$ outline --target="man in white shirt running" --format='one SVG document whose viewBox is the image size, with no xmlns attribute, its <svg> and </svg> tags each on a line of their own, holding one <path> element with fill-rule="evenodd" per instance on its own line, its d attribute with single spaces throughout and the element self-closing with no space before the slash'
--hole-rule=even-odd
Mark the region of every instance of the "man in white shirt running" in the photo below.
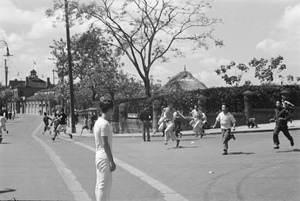
<svg viewBox="0 0 300 201">
<path fill-rule="evenodd" d="M 223 155 L 228 155 L 228 151 L 227 153 L 228 147 L 228 142 L 231 138 L 235 140 L 235 138 L 233 134 L 231 132 L 231 128 L 232 128 L 234 132 L 235 128 L 236 121 L 233 115 L 228 111 L 228 107 L 226 104 L 222 104 L 222 112 L 219 113 L 213 126 L 214 129 L 219 121 L 220 123 L 222 136 L 223 146 Z"/>
</svg>

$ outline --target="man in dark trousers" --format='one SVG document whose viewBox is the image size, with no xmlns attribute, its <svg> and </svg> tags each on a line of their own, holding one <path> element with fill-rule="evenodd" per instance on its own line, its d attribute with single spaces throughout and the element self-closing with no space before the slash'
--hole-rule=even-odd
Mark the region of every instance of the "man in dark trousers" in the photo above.
<svg viewBox="0 0 300 201">
<path fill-rule="evenodd" d="M 61 109 L 61 113 L 60 113 L 58 118 L 59 120 L 59 124 L 56 130 L 53 138 L 51 139 L 54 141 L 58 133 L 58 132 L 63 131 L 64 131 L 65 135 L 66 134 L 67 126 L 67 116 L 64 112 L 64 109 Z M 73 138 L 72 134 L 68 134 L 71 139 Z"/>
<path fill-rule="evenodd" d="M 277 101 L 276 103 L 275 116 L 272 120 L 271 118 L 270 121 L 275 121 L 276 123 L 273 133 L 273 141 L 275 145 L 274 149 L 279 149 L 279 144 L 280 144 L 278 136 L 280 132 L 281 131 L 282 131 L 289 141 L 291 146 L 294 146 L 294 142 L 292 137 L 289 132 L 288 129 L 287 123 L 291 118 L 292 117 L 291 110 L 294 105 L 287 101 L 284 101 L 283 103 L 283 107 L 281 107 L 281 105 L 280 101 Z"/>
<path fill-rule="evenodd" d="M 150 108 L 145 107 L 144 110 L 141 111 L 139 117 L 143 124 L 143 140 L 146 141 L 146 131 L 147 133 L 147 141 L 150 141 L 150 132 L 149 130 L 151 126 L 152 117 L 153 117 L 151 112 L 150 109 Z"/>
</svg>

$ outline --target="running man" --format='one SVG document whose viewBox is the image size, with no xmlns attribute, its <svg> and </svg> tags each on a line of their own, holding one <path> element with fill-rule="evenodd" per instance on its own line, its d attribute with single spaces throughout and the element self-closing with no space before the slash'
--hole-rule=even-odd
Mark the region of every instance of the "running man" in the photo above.
<svg viewBox="0 0 300 201">
<path fill-rule="evenodd" d="M 283 108 L 281 108 L 280 100 L 276 102 L 275 116 L 272 120 L 271 118 L 270 121 L 275 121 L 276 123 L 276 125 L 273 132 L 273 141 L 275 145 L 274 149 L 279 149 L 279 144 L 280 144 L 278 136 L 281 130 L 283 133 L 290 142 L 290 146 L 294 146 L 294 141 L 288 130 L 287 122 L 292 118 L 291 110 L 294 105 L 287 101 L 284 101 L 283 104 Z"/>
<path fill-rule="evenodd" d="M 234 132 L 235 128 L 236 121 L 233 115 L 228 111 L 228 107 L 226 104 L 222 104 L 222 112 L 219 113 L 213 126 L 214 129 L 219 121 L 220 123 L 222 136 L 223 146 L 223 155 L 228 155 L 228 151 L 227 153 L 228 147 L 228 143 L 231 138 L 235 140 L 235 138 L 233 134 L 231 132 L 231 127 Z"/>
<path fill-rule="evenodd" d="M 176 147 L 178 147 L 180 142 L 180 139 L 175 136 L 174 129 L 175 124 L 174 119 L 175 121 L 176 115 L 182 116 L 180 117 L 185 118 L 182 114 L 173 107 L 173 102 L 169 101 L 168 103 L 168 107 L 165 108 L 164 111 L 163 117 L 167 127 L 165 130 L 165 145 L 167 145 L 170 138 L 173 140 L 171 141 L 176 141 Z"/>
<path fill-rule="evenodd" d="M 61 112 L 58 118 L 59 120 L 59 124 L 56 130 L 53 139 L 52 137 L 53 142 L 58 134 L 58 132 L 63 131 L 64 131 L 65 135 L 66 134 L 67 126 L 67 115 L 65 114 L 63 109 L 61 109 Z M 73 137 L 72 134 L 68 134 L 72 140 Z"/>
<path fill-rule="evenodd" d="M 49 126 L 49 120 L 53 121 L 52 120 L 50 117 L 48 117 L 46 112 L 44 112 L 43 123 L 44 121 L 45 127 L 44 125 L 44 130 L 43 134 L 45 134 L 46 131 L 51 129 Z M 51 134 L 51 131 L 50 132 Z"/>
</svg>

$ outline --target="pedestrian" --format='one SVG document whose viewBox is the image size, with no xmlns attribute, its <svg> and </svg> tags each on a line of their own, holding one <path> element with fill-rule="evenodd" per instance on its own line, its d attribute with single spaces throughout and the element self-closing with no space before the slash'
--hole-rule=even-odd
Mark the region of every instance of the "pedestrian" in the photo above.
<svg viewBox="0 0 300 201">
<path fill-rule="evenodd" d="M 84 117 L 83 121 L 84 119 L 84 124 L 81 131 L 81 137 L 84 129 L 89 130 L 88 123 L 88 117 L 86 116 L 84 116 Z"/>
<path fill-rule="evenodd" d="M 12 112 L 12 120 L 14 120 L 16 112 L 15 111 L 14 109 Z"/>
<path fill-rule="evenodd" d="M 218 115 L 216 119 L 215 123 L 213 126 L 214 129 L 219 121 L 220 123 L 221 131 L 222 135 L 223 147 L 223 155 L 227 155 L 228 153 L 228 143 L 231 138 L 235 140 L 235 137 L 231 131 L 231 127 L 234 132 L 235 129 L 236 121 L 233 115 L 229 112 L 227 104 L 222 104 L 222 110 Z"/>
<path fill-rule="evenodd" d="M 53 121 L 52 120 L 50 117 L 48 117 L 46 112 L 44 112 L 43 123 L 44 121 L 44 130 L 43 134 L 48 130 L 52 129 L 51 128 L 50 126 L 49 128 L 49 120 Z"/>
<path fill-rule="evenodd" d="M 100 102 L 100 106 L 102 113 L 95 123 L 94 128 L 94 132 L 96 147 L 96 155 L 95 159 L 96 167 L 96 182 L 95 193 L 97 201 L 108 201 L 110 198 L 110 194 L 112 183 L 112 172 L 115 171 L 116 167 L 113 157 L 112 150 L 112 132 L 110 122 L 111 118 L 113 114 L 113 102 L 110 100 L 104 100 Z"/>
<path fill-rule="evenodd" d="M 1 111 L 0 116 L 0 143 L 1 143 L 3 139 L 2 132 L 2 128 L 8 135 L 8 130 L 6 128 L 6 124 L 7 120 L 3 113 Z"/>
<path fill-rule="evenodd" d="M 143 127 L 143 140 L 146 141 L 146 132 L 147 134 L 147 141 L 150 141 L 150 132 L 151 122 L 153 118 L 152 118 L 153 116 L 151 112 L 150 107 L 145 107 L 144 110 L 141 111 L 139 115 L 139 119 L 142 121 Z"/>
<path fill-rule="evenodd" d="M 185 118 L 182 114 L 173 107 L 173 102 L 171 101 L 168 102 L 168 107 L 165 108 L 164 111 L 163 117 L 167 127 L 165 130 L 165 145 L 167 145 L 170 138 L 173 140 L 171 141 L 176 141 L 176 147 L 178 147 L 180 142 L 180 139 L 176 137 L 173 128 L 174 130 L 175 123 L 174 121 L 176 117 L 175 118 L 176 112 L 177 112 L 180 117 Z"/>
<path fill-rule="evenodd" d="M 201 139 L 204 135 L 203 128 L 203 120 L 205 119 L 202 111 L 198 109 L 198 107 L 199 106 L 195 105 L 193 110 L 190 112 L 192 116 L 192 120 L 190 121 L 190 125 L 192 125 L 193 129 L 193 130 L 195 133 L 195 137 L 198 137 L 200 133 Z"/>
<path fill-rule="evenodd" d="M 273 141 L 275 145 L 274 149 L 279 149 L 279 144 L 280 144 L 278 136 L 281 130 L 283 133 L 290 142 L 290 146 L 294 146 L 294 141 L 288 130 L 288 125 L 287 127 L 288 120 L 289 122 L 292 117 L 292 113 L 291 115 L 292 108 L 294 105 L 287 101 L 284 101 L 282 105 L 282 107 L 280 101 L 277 101 L 276 103 L 275 116 L 272 120 L 271 118 L 270 121 L 274 121 L 276 122 L 275 127 L 273 133 Z"/>
<path fill-rule="evenodd" d="M 65 135 L 66 134 L 67 126 L 67 116 L 64 112 L 64 109 L 61 109 L 61 112 L 58 117 L 59 121 L 59 124 L 56 130 L 55 129 L 54 137 L 52 138 L 53 142 L 58 134 L 58 132 L 63 131 L 64 131 Z M 73 138 L 72 134 L 68 134 L 71 139 Z"/>
<path fill-rule="evenodd" d="M 75 124 L 77 125 L 78 124 L 79 116 L 77 112 L 75 112 L 74 116 Z"/>
<path fill-rule="evenodd" d="M 154 131 L 153 135 L 154 134 L 155 134 L 159 131 L 161 131 L 163 133 L 162 136 L 163 138 L 165 135 L 165 130 L 167 126 L 166 127 L 166 122 L 164 120 L 164 114 L 166 107 L 165 108 L 162 104 L 161 109 L 162 110 L 158 123 L 158 129 Z"/>
<path fill-rule="evenodd" d="M 258 128 L 258 126 L 256 122 L 256 119 L 254 118 L 249 118 L 247 125 L 248 125 L 248 128 L 254 128 L 254 127 Z"/>
<path fill-rule="evenodd" d="M 53 133 L 55 134 L 57 130 L 57 128 L 59 124 L 59 116 L 57 112 L 54 114 L 54 118 L 53 118 L 51 123 L 50 126 L 53 126 Z M 58 132 L 56 136 L 58 139 Z M 50 133 L 51 135 L 51 130 Z"/>
<path fill-rule="evenodd" d="M 97 119 L 97 117 L 96 113 L 93 112 L 91 117 L 90 120 L 90 132 L 93 133 L 93 131 L 94 125 Z"/>
</svg>

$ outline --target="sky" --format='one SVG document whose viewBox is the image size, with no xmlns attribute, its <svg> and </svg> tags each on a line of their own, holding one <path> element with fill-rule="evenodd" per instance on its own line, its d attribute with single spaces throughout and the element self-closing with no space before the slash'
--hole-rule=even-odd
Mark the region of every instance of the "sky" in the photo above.
<svg viewBox="0 0 300 201">
<path fill-rule="evenodd" d="M 246 64 L 255 57 L 258 59 L 262 58 L 269 59 L 272 57 L 283 56 L 287 69 L 280 74 L 285 77 L 288 75 L 300 76 L 300 0 L 213 0 L 212 7 L 208 14 L 209 16 L 222 19 L 223 23 L 218 25 L 213 33 L 215 37 L 223 40 L 225 46 L 221 48 L 216 46 L 210 45 L 208 50 L 202 49 L 194 52 L 190 52 L 183 58 L 170 58 L 169 63 L 162 63 L 158 62 L 154 63 L 150 74 L 154 76 L 154 80 L 161 80 L 161 84 L 165 84 L 169 78 L 184 70 L 184 65 L 187 71 L 191 72 L 193 76 L 209 87 L 214 87 L 225 86 L 225 82 L 214 72 L 222 65 L 228 65 L 232 61 Z M 54 62 L 48 59 L 51 57 L 49 46 L 53 44 L 53 40 L 66 39 L 64 24 L 60 24 L 54 29 L 52 19 L 46 17 L 45 10 L 53 6 L 53 0 L 0 0 L 0 82 L 5 83 L 4 68 L 4 62 L 6 51 L 3 40 L 7 42 L 10 52 L 13 56 L 8 58 L 8 79 L 12 80 L 16 79 L 23 80 L 29 75 L 32 68 L 36 70 L 40 78 L 45 80 L 48 76 L 53 83 L 53 70 L 55 67 Z M 254 77 L 253 69 L 243 75 L 242 84 L 248 79 L 254 84 L 259 84 L 259 80 Z M 139 78 L 135 68 L 124 58 L 125 63 L 124 70 L 133 75 Z M 87 24 L 72 27 L 71 31 L 71 35 L 84 32 L 87 28 Z M 280 83 L 280 79 L 276 79 L 274 83 Z M 55 82 L 57 82 L 56 74 L 54 76 Z M 234 70 L 229 75 L 234 75 Z M 180 48 L 186 49 L 189 47 L 182 47 Z M 80 0 L 85 2 L 90 0 Z"/>
</svg>

